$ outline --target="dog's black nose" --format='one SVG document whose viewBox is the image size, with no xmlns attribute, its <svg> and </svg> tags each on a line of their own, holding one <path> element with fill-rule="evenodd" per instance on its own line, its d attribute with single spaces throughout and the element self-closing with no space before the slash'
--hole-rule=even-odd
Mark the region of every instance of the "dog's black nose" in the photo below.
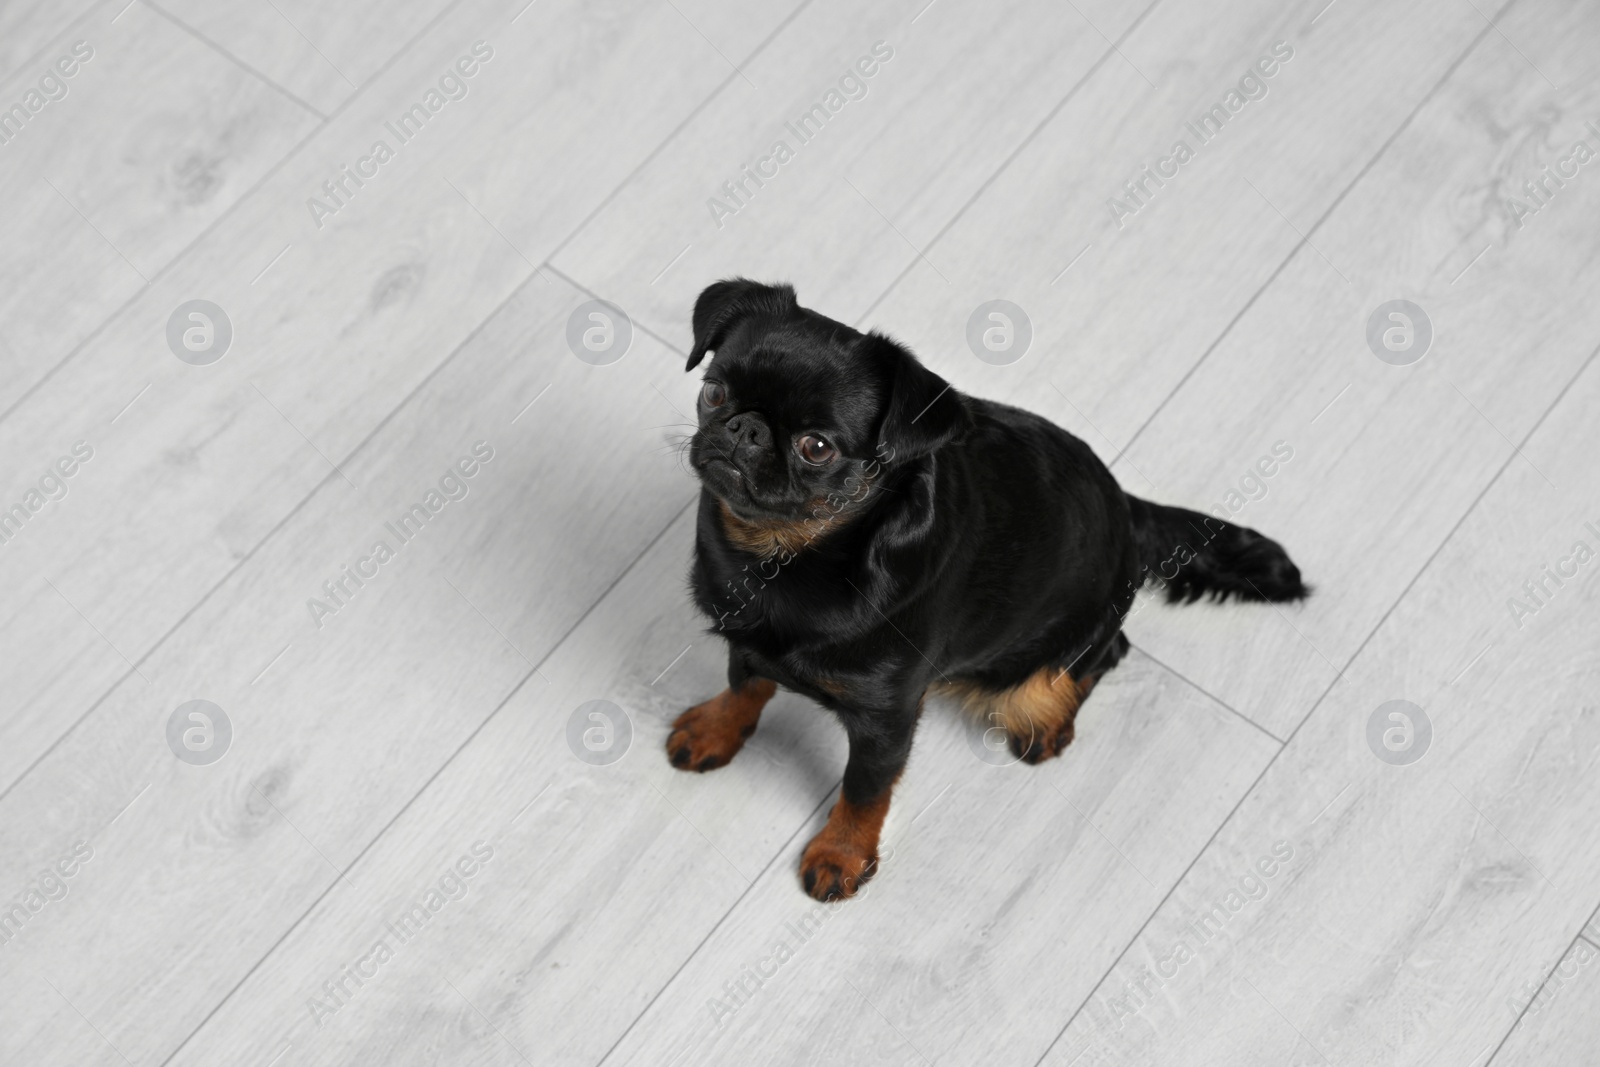
<svg viewBox="0 0 1600 1067">
<path fill-rule="evenodd" d="M 771 433 L 769 428 L 761 417 L 749 411 L 735 416 L 727 422 L 726 429 L 734 445 L 748 445 L 761 449 L 767 449 L 771 443 Z"/>
</svg>

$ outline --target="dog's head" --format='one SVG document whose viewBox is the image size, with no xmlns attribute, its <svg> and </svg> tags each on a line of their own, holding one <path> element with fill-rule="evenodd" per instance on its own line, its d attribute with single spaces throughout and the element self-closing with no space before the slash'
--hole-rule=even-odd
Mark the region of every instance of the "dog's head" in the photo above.
<svg viewBox="0 0 1600 1067">
<path fill-rule="evenodd" d="M 885 471 L 931 453 L 958 436 L 970 421 L 960 395 L 899 344 L 877 333 L 863 333 L 798 305 L 793 288 L 735 279 L 714 283 L 700 294 L 693 313 L 694 344 L 686 368 L 692 371 L 712 351 L 697 404 L 699 425 L 690 445 L 690 462 L 705 487 L 742 521 L 757 523 L 797 522 L 861 506 Z"/>
</svg>

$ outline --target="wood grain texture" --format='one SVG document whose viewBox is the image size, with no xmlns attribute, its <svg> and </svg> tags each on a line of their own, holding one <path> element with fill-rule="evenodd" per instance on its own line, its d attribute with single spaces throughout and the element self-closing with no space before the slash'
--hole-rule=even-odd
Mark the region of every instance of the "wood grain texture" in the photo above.
<svg viewBox="0 0 1600 1067">
<path fill-rule="evenodd" d="M 116 314 L 97 339 L 0 424 L 0 448 L 24 470 L 43 469 L 74 440 L 87 439 L 100 452 L 54 515 L 49 539 L 30 529 L 5 548 L 50 580 L 121 656 L 135 662 L 341 462 L 518 287 L 534 278 L 534 264 L 695 106 L 687 97 L 630 99 L 658 76 L 709 92 L 720 77 L 703 62 L 713 52 L 697 37 L 644 56 L 646 41 L 662 39 L 652 17 L 612 24 L 615 11 L 532 11 L 514 26 L 504 4 L 460 8 L 460 32 L 429 37 L 379 79 L 382 92 L 364 96 L 318 133 L 239 210 L 226 216 L 172 269 Z M 508 156 L 497 137 L 528 119 L 527 99 L 561 76 L 572 122 L 540 140 L 519 140 L 517 198 L 559 206 L 518 249 L 474 201 L 471 161 L 478 153 Z M 404 146 L 384 126 L 471 47 L 481 27 L 500 31 L 498 58 L 481 66 L 472 90 Z M 233 348 L 221 362 L 199 369 L 175 360 L 164 344 L 165 322 L 179 304 L 198 295 L 224 306 L 235 325 Z M 379 136 L 395 141 L 396 157 L 318 230 L 305 203 L 341 164 L 353 165 Z M 62 671 L 68 641 L 41 636 L 41 654 Z M 581 176 L 554 160 L 565 152 L 594 162 Z M 625 62 L 647 82 L 623 81 L 615 72 Z M 61 707 L 62 730 L 87 709 Z M 589 52 L 575 56 L 568 41 L 588 35 Z M 584 77 L 606 86 L 584 101 Z"/>
<path fill-rule="evenodd" d="M 158 6 L 253 70 L 258 71 L 284 91 L 325 115 L 332 113 L 363 86 L 418 33 L 424 32 L 449 5 L 448 0 L 404 0 L 400 2 L 332 5 L 281 0 L 260 4 L 229 0 L 160 0 Z"/>
<path fill-rule="evenodd" d="M 140 3 L 119 14 L 100 5 L 71 24 L 48 48 L 0 84 L 4 107 L 27 102 L 30 91 L 41 106 L 24 121 L 11 117 L 0 150 L 0 222 L 8 236 L 0 261 L 0 407 L 5 412 L 277 164 L 317 124 L 315 116 Z"/>
<path fill-rule="evenodd" d="M 985 191 L 896 283 L 861 323 L 892 331 L 959 388 L 1041 412 L 1081 436 L 1109 463 L 1289 257 L 1308 225 L 1326 211 L 1485 24 L 1470 8 L 1447 2 L 1400 6 L 1342 1 L 1313 26 L 1314 6 L 1267 3 L 1156 5 L 1104 63 L 1019 152 Z M 1031 320 L 1033 339 L 1025 355 L 1006 366 L 979 361 L 966 341 L 969 321 L 980 304 L 995 299 L 1017 303 Z M 1185 126 L 1221 100 L 1280 41 L 1295 51 L 1264 84 L 1267 95 L 1244 105 L 1215 138 L 1203 145 Z M 1131 203 L 1125 185 L 1170 154 L 1181 137 L 1195 154 L 1131 216 L 1112 217 L 1112 197 Z"/>
<path fill-rule="evenodd" d="M 1078 716 L 1078 738 L 1061 758 L 1038 766 L 985 764 L 972 749 L 979 729 L 942 701 L 930 706 L 886 824 L 882 870 L 852 905 L 817 905 L 797 892 L 795 871 L 805 839 L 822 824 L 819 811 L 616 1050 L 619 1063 L 791 1063 L 831 1054 L 907 1062 L 1035 1061 L 1053 1038 L 1061 1020 L 1089 991 L 1080 978 L 1103 965 L 1168 889 L 1279 747 L 1266 736 L 1136 653 L 1103 680 Z"/>
<path fill-rule="evenodd" d="M 79 838 L 98 849 L 65 902 L 4 948 L 21 973 L 41 973 L 125 1055 L 166 1056 L 328 887 L 510 693 L 691 496 L 660 428 L 674 415 L 664 390 L 679 388 L 677 362 L 647 337 L 636 341 L 632 376 L 578 362 L 566 349 L 565 322 L 580 295 L 558 282 L 540 282 L 526 290 L 392 419 L 342 476 L 330 472 L 307 501 L 29 775 L 0 804 L 38 818 L 2 818 L 6 883 L 18 883 Z M 162 730 L 174 707 L 197 696 L 223 705 L 236 730 L 234 747 L 221 764 L 196 768 L 172 761 Z M 485 451 L 493 454 L 410 542 L 391 528 L 430 489 L 450 491 L 442 472 Z M 604 477 L 632 510 L 574 509 L 530 532 L 552 499 L 572 499 Z M 395 556 L 341 602 L 324 591 L 380 539 Z M 547 373 L 557 384 L 514 425 L 511 420 Z M 505 589 L 550 588 L 555 595 L 507 604 Z M 19 1013 L 50 1002 L 51 989 L 14 1001 Z M 679 596 L 680 561 L 661 580 L 662 593 Z M 51 960 L 96 960 L 63 973 Z M 39 1047 L 20 1043 L 9 1055 L 32 1056 Z M 335 606 L 331 614 L 311 611 L 312 598 Z M 381 729 L 367 716 L 381 708 Z"/>
<path fill-rule="evenodd" d="M 1303 606 L 1284 611 L 1229 609 L 1200 631 L 1181 614 L 1154 608 L 1137 616 L 1129 631 L 1152 654 L 1283 738 L 1293 730 L 1596 346 L 1600 319 L 1582 294 L 1594 286 L 1596 231 L 1568 223 L 1600 206 L 1600 184 L 1574 180 L 1538 215 L 1513 225 L 1502 201 L 1587 132 L 1583 123 L 1600 103 L 1593 80 L 1556 93 L 1500 35 L 1487 35 L 1162 411 L 1115 471 L 1134 491 L 1206 509 L 1222 504 L 1279 440 L 1295 454 L 1234 517 L 1284 542 L 1319 592 Z M 1395 367 L 1375 359 L 1364 336 L 1366 319 L 1380 304 L 1403 294 L 1427 309 L 1435 334 L 1432 351 L 1413 366 Z M 1508 32 L 1558 45 L 1565 27 L 1589 18 L 1580 4 L 1518 6 L 1505 19 Z"/>
<path fill-rule="evenodd" d="M 1600 397 L 1600 363 L 1592 362 L 1522 449 L 1558 488 L 1513 456 L 1327 698 L 1321 702 L 1044 1062 L 1067 1065 L 1096 1050 L 1110 1062 L 1191 1063 L 1374 1062 L 1416 1064 L 1481 1062 L 1517 1020 L 1513 1003 L 1555 968 L 1600 897 L 1600 850 L 1589 827 L 1600 798 L 1600 728 L 1591 697 L 1600 666 L 1593 653 L 1600 585 L 1583 570 L 1519 629 L 1507 603 L 1541 567 L 1571 553 L 1575 540 L 1600 541 L 1588 528 L 1600 495 L 1600 440 L 1589 414 Z M 1399 698 L 1420 706 L 1432 722 L 1432 746 L 1410 765 L 1384 763 L 1367 742 L 1368 721 L 1383 703 Z M 1202 942 L 1194 926 L 1278 839 L 1296 850 L 1265 897 L 1225 911 L 1221 932 Z M 1127 999 L 1148 968 L 1159 971 L 1184 940 L 1197 955 L 1140 1002 Z"/>
<path fill-rule="evenodd" d="M 45 578 L 24 566 L 11 554 L 0 553 L 0 586 L 7 593 L 0 611 L 0 644 L 10 653 L 0 660 L 0 688 L 5 694 L 5 714 L 0 717 L 0 783 L 9 786 L 59 739 L 75 708 L 81 713 L 132 668 Z M 61 670 L 62 663 L 71 663 L 72 670 Z M 47 635 L 48 644 L 41 645 L 40 635 Z M 40 651 L 27 655 L 21 654 L 24 649 Z"/>
<path fill-rule="evenodd" d="M 682 311 L 709 281 L 736 274 L 795 283 L 804 303 L 850 322 L 884 291 L 1083 75 L 1109 52 L 1109 44 L 1069 10 L 1031 2 L 996 4 L 943 0 L 913 23 L 926 0 L 877 5 L 819 0 L 808 5 L 645 167 L 580 235 L 556 254 L 552 263 L 575 279 L 609 297 L 686 349 L 691 345 Z M 820 102 L 834 114 L 800 128 L 800 117 Z M 743 195 L 724 186 L 742 181 Z"/>
<path fill-rule="evenodd" d="M 1580 937 L 1538 989 L 1526 991 L 1511 1003 L 1527 1006 L 1517 1025 L 1488 1063 L 1494 1067 L 1533 1067 L 1540 1064 L 1581 1063 L 1592 1057 L 1600 1037 L 1600 979 L 1596 978 L 1600 950 L 1590 941 Z"/>
<path fill-rule="evenodd" d="M 93 39 L 97 56 L 0 156 L 0 508 L 21 501 L 80 440 L 94 452 L 0 549 L 0 1062 L 54 1065 L 1038 1063 L 1056 1065 L 1585 1063 L 1600 893 L 1596 627 L 1600 510 L 1594 180 L 1587 165 L 1519 226 L 1505 205 L 1600 119 L 1592 57 L 1600 21 L 1575 0 L 1110 4 L 677 0 L 406 0 L 389 4 L 113 3 L 0 6 L 0 84 L 15 98 L 64 40 Z M 1133 492 L 1202 509 L 1252 497 L 1235 518 L 1283 540 L 1319 591 L 1303 608 L 1138 605 L 1130 657 L 1099 686 L 1064 757 L 1037 768 L 986 764 L 976 728 L 933 700 L 886 824 L 883 870 L 856 901 L 817 907 L 799 890 L 796 862 L 837 791 L 847 746 L 830 714 L 781 692 L 733 763 L 703 776 L 673 770 L 662 747 L 675 716 L 725 686 L 725 652 L 685 596 L 696 487 L 680 456 L 698 382 L 682 370 L 692 298 L 713 276 L 789 278 L 819 311 L 889 329 L 959 387 L 1041 411 L 1086 438 Z M 881 40 L 894 55 L 718 229 L 706 203 Z M 1216 138 L 1140 204 L 1123 187 L 1280 41 L 1295 50 Z M 1439 332 L 1416 366 L 1380 364 L 1363 336 L 1370 310 L 1396 295 L 1423 303 Z M 974 307 L 997 296 L 1022 304 L 1035 329 L 1029 353 L 1009 366 L 980 362 L 964 336 Z M 220 303 L 235 327 L 225 359 L 189 367 L 166 349 L 168 316 L 196 296 Z M 224 707 L 235 737 L 217 764 L 181 763 L 165 737 L 175 707 L 200 696 Z M 596 296 L 633 314 L 632 347 L 608 366 L 576 358 L 568 322 Z M 1434 733 L 1420 762 L 1384 763 L 1367 738 L 1373 712 L 1395 698 L 1424 708 Z M 381 137 L 397 151 L 360 185 L 345 176 Z M 484 50 L 459 94 L 440 78 L 480 41 Z M 419 102 L 428 119 L 403 140 L 389 128 Z M 627 722 L 628 750 L 609 764 L 595 753 Z M 417 504 L 429 518 L 414 537 L 390 529 Z M 382 539 L 394 556 L 353 579 Z"/>
<path fill-rule="evenodd" d="M 475 1050 L 492 1034 L 539 1063 L 591 1063 L 599 1060 L 836 786 L 845 759 L 842 735 L 817 707 L 792 696 L 777 697 L 737 761 L 707 776 L 685 774 L 670 767 L 662 747 L 677 712 L 724 684 L 725 658 L 704 638 L 682 654 L 698 626 L 677 584 L 692 537 L 692 515 L 685 512 L 350 872 L 349 884 L 329 893 L 173 1062 L 210 1063 L 292 1045 L 294 1063 L 341 1064 L 360 1056 L 409 1063 L 474 1061 Z M 383 925 L 474 840 L 482 838 L 496 854 L 464 900 L 450 904 L 424 942 L 396 947 L 395 961 L 331 1016 L 314 1017 L 306 998 L 384 935 Z M 615 763 L 581 763 L 567 746 L 569 719 L 591 700 L 610 701 L 631 719 L 632 741 Z"/>
<path fill-rule="evenodd" d="M 90 10 L 104 7 L 104 18 L 110 20 L 115 14 L 118 7 L 89 0 L 76 0 L 72 3 L 63 3 L 58 0 L 14 0 L 0 9 L 0 77 L 8 78 L 34 60 L 42 57 L 75 20 Z"/>
</svg>

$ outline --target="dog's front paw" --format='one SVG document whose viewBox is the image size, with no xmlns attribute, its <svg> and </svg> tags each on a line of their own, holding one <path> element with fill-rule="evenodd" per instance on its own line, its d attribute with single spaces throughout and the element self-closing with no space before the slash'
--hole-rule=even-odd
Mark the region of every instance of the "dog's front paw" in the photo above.
<svg viewBox="0 0 1600 1067">
<path fill-rule="evenodd" d="M 762 708 L 776 688 L 772 683 L 756 679 L 740 690 L 728 690 L 680 715 L 667 739 L 666 750 L 673 765 L 680 769 L 706 772 L 729 762 L 756 728 Z"/>
<path fill-rule="evenodd" d="M 754 722 L 741 728 L 730 722 L 727 716 L 719 715 L 708 708 L 709 702 L 690 709 L 678 717 L 667 740 L 666 747 L 671 763 L 679 769 L 703 772 L 722 766 L 732 759 L 755 728 Z"/>
<path fill-rule="evenodd" d="M 807 894 L 821 902 L 852 897 L 876 872 L 878 861 L 876 850 L 864 854 L 858 847 L 832 839 L 826 829 L 809 843 L 803 855 L 800 867 L 802 883 Z"/>
</svg>

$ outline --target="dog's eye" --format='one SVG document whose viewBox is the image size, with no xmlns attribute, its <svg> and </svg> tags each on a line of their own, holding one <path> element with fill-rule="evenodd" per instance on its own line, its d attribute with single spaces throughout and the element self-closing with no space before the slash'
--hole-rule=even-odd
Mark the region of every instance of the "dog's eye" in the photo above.
<svg viewBox="0 0 1600 1067">
<path fill-rule="evenodd" d="M 727 398 L 727 391 L 722 383 L 710 380 L 703 382 L 701 394 L 702 399 L 707 406 L 715 408 L 723 405 Z"/>
<path fill-rule="evenodd" d="M 837 450 L 826 440 L 817 434 L 805 434 L 796 440 L 796 449 L 799 454 L 806 462 L 816 465 L 820 465 L 830 460 L 837 454 Z"/>
</svg>

